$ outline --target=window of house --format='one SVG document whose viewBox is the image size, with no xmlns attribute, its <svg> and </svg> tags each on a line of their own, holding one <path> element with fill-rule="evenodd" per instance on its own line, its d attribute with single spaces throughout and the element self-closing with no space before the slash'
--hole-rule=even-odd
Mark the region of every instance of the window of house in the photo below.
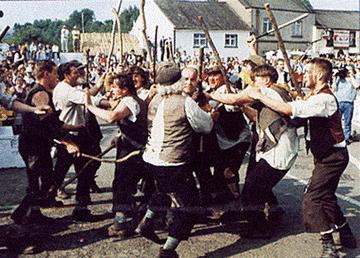
<svg viewBox="0 0 360 258">
<path fill-rule="evenodd" d="M 236 34 L 225 34 L 225 47 L 234 48 L 236 48 L 238 45 L 238 35 Z"/>
<path fill-rule="evenodd" d="M 269 19 L 267 18 L 263 18 L 263 33 L 265 33 L 270 30 L 272 29 L 272 25 Z"/>
<path fill-rule="evenodd" d="M 294 37 L 302 37 L 302 22 L 300 21 L 295 22 L 292 26 L 291 33 L 293 34 L 290 34 Z"/>
<path fill-rule="evenodd" d="M 196 48 L 203 47 L 207 47 L 207 40 L 204 33 L 194 33 L 193 42 L 193 47 Z"/>
<path fill-rule="evenodd" d="M 356 47 L 356 32 L 354 31 L 350 31 L 349 36 L 349 47 Z"/>
</svg>

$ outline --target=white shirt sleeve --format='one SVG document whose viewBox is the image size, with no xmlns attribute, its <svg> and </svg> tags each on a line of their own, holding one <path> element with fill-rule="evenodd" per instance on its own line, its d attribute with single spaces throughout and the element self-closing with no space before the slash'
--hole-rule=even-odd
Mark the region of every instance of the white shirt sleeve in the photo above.
<svg viewBox="0 0 360 258">
<path fill-rule="evenodd" d="M 137 118 L 137 116 L 140 112 L 140 107 L 138 103 L 132 97 L 128 96 L 123 98 L 120 103 L 121 103 L 125 104 L 128 109 L 130 110 L 131 114 L 126 118 L 128 119 L 132 122 L 136 122 Z"/>
<path fill-rule="evenodd" d="M 85 92 L 82 90 L 75 87 L 69 87 L 68 98 L 69 101 L 76 104 L 84 104 L 84 100 Z"/>
<path fill-rule="evenodd" d="M 212 130 L 213 124 L 212 118 L 211 117 L 208 113 L 201 109 L 198 105 L 192 98 L 188 97 L 185 100 L 185 110 L 186 116 L 191 126 L 195 132 L 199 132 L 208 133 Z"/>
<path fill-rule="evenodd" d="M 292 109 L 292 114 L 291 118 L 300 117 L 298 118 L 321 117 L 328 117 L 334 114 L 338 108 L 335 97 L 329 94 L 321 93 L 310 97 L 306 100 L 298 100 L 288 103 Z"/>
</svg>

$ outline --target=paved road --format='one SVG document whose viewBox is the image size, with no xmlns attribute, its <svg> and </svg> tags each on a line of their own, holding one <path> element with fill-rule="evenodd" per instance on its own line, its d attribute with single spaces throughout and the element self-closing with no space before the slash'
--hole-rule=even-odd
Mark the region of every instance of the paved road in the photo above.
<svg viewBox="0 0 360 258">
<path fill-rule="evenodd" d="M 311 155 L 306 155 L 302 147 L 296 163 L 285 178 L 279 184 L 275 190 L 281 204 L 286 210 L 285 216 L 279 221 L 274 230 L 272 238 L 267 240 L 250 240 L 241 237 L 241 233 L 245 230 L 245 223 L 238 223 L 229 225 L 209 224 L 196 225 L 189 240 L 182 242 L 178 249 L 180 257 L 318 257 L 321 252 L 321 247 L 316 234 L 305 233 L 302 224 L 301 212 L 302 192 L 305 184 L 311 175 L 312 163 Z M 104 220 L 94 223 L 76 224 L 69 218 L 72 208 L 48 209 L 43 211 L 48 215 L 59 219 L 58 225 L 49 227 L 42 227 L 38 230 L 44 234 L 37 240 L 43 243 L 44 251 L 34 257 L 155 257 L 158 251 L 159 246 L 137 236 L 130 239 L 121 241 L 114 238 L 107 238 L 105 234 L 107 226 L 111 223 L 111 184 L 113 176 L 113 165 L 104 164 L 98 173 L 97 183 L 104 189 L 104 193 L 92 195 L 94 203 L 91 207 L 95 214 L 103 214 Z M 360 155 L 360 142 L 355 142 L 349 146 L 351 161 L 342 178 L 337 192 L 340 205 L 352 226 L 358 242 L 360 244 Z M 0 238 L 12 222 L 8 217 L 12 207 L 18 203 L 25 192 L 26 178 L 23 170 L 5 170 L 0 172 Z M 108 146 L 112 134 L 116 131 L 116 127 L 108 126 L 103 128 L 105 135 L 103 146 Z M 360 249 L 350 250 L 343 249 L 341 253 L 342 257 L 360 257 Z M 0 257 L 10 257 L 14 256 L 0 245 Z M 244 167 L 240 170 L 242 183 L 244 178 Z M 74 193 L 75 185 L 71 184 L 68 189 Z M 113 150 L 106 157 L 113 158 L 115 154 Z M 166 238 L 166 233 L 159 231 L 161 237 Z M 74 175 L 71 170 L 68 176 Z M 74 203 L 73 198 L 69 203 Z"/>
</svg>

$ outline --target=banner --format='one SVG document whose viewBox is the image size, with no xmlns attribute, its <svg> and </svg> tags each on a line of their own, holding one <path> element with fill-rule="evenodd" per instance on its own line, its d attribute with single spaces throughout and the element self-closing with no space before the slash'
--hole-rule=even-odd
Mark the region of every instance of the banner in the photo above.
<svg viewBox="0 0 360 258">
<path fill-rule="evenodd" d="M 341 30 L 336 30 L 335 29 L 333 38 L 334 42 L 334 47 L 343 47 L 348 48 L 349 46 L 349 31 Z"/>
</svg>

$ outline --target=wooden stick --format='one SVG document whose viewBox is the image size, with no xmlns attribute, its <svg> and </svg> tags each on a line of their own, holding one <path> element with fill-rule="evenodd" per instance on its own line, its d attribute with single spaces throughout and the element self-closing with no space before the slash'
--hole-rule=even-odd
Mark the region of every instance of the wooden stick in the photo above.
<svg viewBox="0 0 360 258">
<path fill-rule="evenodd" d="M 1 42 L 3 38 L 6 34 L 7 32 L 10 28 L 11 27 L 7 25 L 0 33 L 0 42 Z"/>
<path fill-rule="evenodd" d="M 63 190 L 66 186 L 73 182 L 78 176 L 82 174 L 89 165 L 94 162 L 94 159 L 90 159 L 81 169 L 81 170 L 68 180 L 64 182 L 63 183 L 59 188 L 59 190 Z M 115 147 L 116 144 L 112 144 L 101 153 L 94 157 L 92 158 L 100 158 L 106 154 Z M 61 142 L 55 139 L 54 138 L 54 142 L 58 144 L 63 144 Z M 81 156 L 89 158 L 88 155 L 81 154 Z"/>
<path fill-rule="evenodd" d="M 199 48 L 198 59 L 198 80 L 201 85 L 202 82 L 202 78 L 203 66 L 204 52 L 204 48 L 202 47 Z M 202 90 L 202 86 L 200 85 L 201 86 L 201 90 Z"/>
<path fill-rule="evenodd" d="M 168 42 L 169 40 L 168 49 L 169 47 L 170 58 L 172 63 L 175 63 L 173 48 L 173 43 L 171 38 L 169 36 Z"/>
<path fill-rule="evenodd" d="M 302 91 L 294 77 L 294 73 L 291 67 L 289 58 L 286 51 L 284 43 L 275 18 L 270 7 L 270 5 L 271 4 L 267 3 L 264 5 L 266 13 L 271 22 L 274 27 L 274 31 L 278 40 L 279 46 L 280 49 L 283 55 L 285 63 L 288 69 L 291 80 L 291 81 L 297 92 L 297 93 L 301 95 Z"/>
<path fill-rule="evenodd" d="M 114 7 L 112 10 L 112 12 L 117 22 L 118 31 L 120 48 L 120 58 L 119 63 L 123 64 L 122 63 L 123 53 L 123 44 L 122 39 L 121 26 L 121 22 L 119 14 Z"/>
<path fill-rule="evenodd" d="M 156 24 L 155 31 L 154 43 L 153 60 L 154 60 L 153 63 L 152 67 L 153 73 L 153 81 L 155 84 L 156 78 L 156 66 L 157 52 L 157 48 L 158 32 L 158 27 Z"/>
<path fill-rule="evenodd" d="M 153 60 L 151 54 L 150 49 L 147 43 L 146 25 L 145 13 L 144 8 L 145 10 L 145 0 L 141 0 L 141 6 L 140 11 L 143 23 L 143 27 L 142 31 L 143 37 L 144 42 L 148 57 L 149 57 L 150 64 L 150 68 L 153 62 Z"/>
<path fill-rule="evenodd" d="M 109 51 L 107 59 L 106 67 L 106 71 L 108 71 L 110 64 L 110 60 L 113 53 L 114 46 L 115 42 L 115 37 L 116 23 L 116 19 L 114 19 L 113 24 L 111 36 L 111 42 Z M 119 13 L 121 8 L 122 2 L 122 0 L 119 0 L 118 8 L 116 9 L 117 13 Z"/>
<path fill-rule="evenodd" d="M 226 86 L 227 93 L 232 93 L 229 82 L 226 75 L 221 59 L 217 50 L 213 42 L 208 30 L 207 26 L 204 21 L 202 16 L 198 16 L 198 18 L 200 25 L 202 28 L 204 32 L 208 42 L 211 48 L 215 55 L 217 62 L 218 65 L 223 76 Z"/>
<path fill-rule="evenodd" d="M 306 13 L 292 20 L 278 26 L 278 28 L 279 30 L 288 26 L 296 22 L 305 18 L 310 14 L 308 13 Z M 256 36 L 256 39 L 259 39 L 272 33 L 276 30 L 274 29 L 272 29 L 260 35 Z"/>
</svg>

